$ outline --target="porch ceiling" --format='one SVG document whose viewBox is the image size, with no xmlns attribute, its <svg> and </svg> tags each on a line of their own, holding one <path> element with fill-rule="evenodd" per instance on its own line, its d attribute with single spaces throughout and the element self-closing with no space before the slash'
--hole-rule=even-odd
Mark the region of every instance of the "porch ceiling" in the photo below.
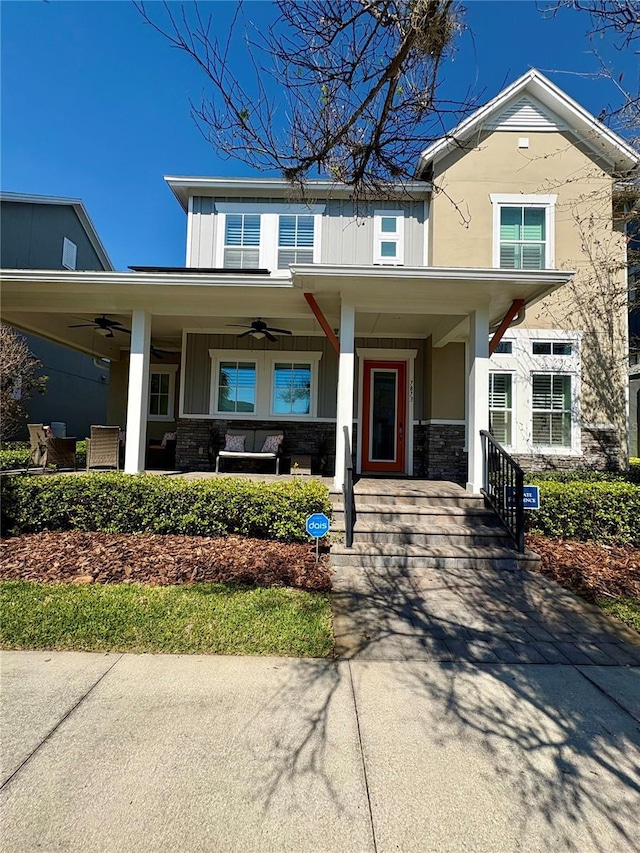
<svg viewBox="0 0 640 853">
<path fill-rule="evenodd" d="M 520 298 L 532 303 L 572 277 L 570 272 L 538 271 L 534 274 L 501 270 L 458 270 L 427 268 L 351 268 L 323 266 L 295 267 L 291 280 L 260 276 L 235 276 L 231 282 L 225 275 L 18 270 L 2 270 L 1 319 L 17 327 L 90 354 L 117 360 L 129 344 L 129 335 L 116 331 L 113 338 L 105 338 L 91 327 L 70 329 L 70 325 L 105 314 L 130 329 L 132 310 L 151 310 L 153 345 L 162 349 L 180 349 L 184 328 L 233 335 L 237 333 L 226 324 L 244 324 L 260 316 L 274 326 L 291 329 L 296 335 L 324 335 L 304 297 L 304 291 L 313 292 L 331 327 L 338 328 L 341 300 L 346 299 L 356 305 L 356 335 L 378 337 L 434 338 L 434 342 L 463 339 L 467 333 L 466 315 L 474 308 L 488 303 L 492 322 L 499 322 L 513 300 Z"/>
</svg>

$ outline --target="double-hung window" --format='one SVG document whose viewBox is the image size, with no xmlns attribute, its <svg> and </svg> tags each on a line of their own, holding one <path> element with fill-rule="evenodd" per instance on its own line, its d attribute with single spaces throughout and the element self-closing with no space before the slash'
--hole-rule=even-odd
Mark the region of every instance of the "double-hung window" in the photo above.
<svg viewBox="0 0 640 853">
<path fill-rule="evenodd" d="M 512 446 L 512 424 L 513 396 L 512 392 L 513 378 L 511 373 L 490 373 L 489 380 L 489 401 L 490 431 L 494 438 L 501 444 L 508 446 Z"/>
<path fill-rule="evenodd" d="M 552 268 L 554 263 L 553 252 L 554 208 L 556 196 L 490 195 L 494 208 L 494 232 L 493 265 L 500 268 L 530 270 Z"/>
<path fill-rule="evenodd" d="M 226 214 L 224 241 L 224 258 L 223 263 L 225 268 L 234 269 L 255 269 L 259 267 L 261 222 L 259 214 L 243 213 Z"/>
<path fill-rule="evenodd" d="M 278 269 L 285 269 L 292 264 L 301 263 L 313 263 L 314 257 L 314 216 L 302 214 L 280 214 L 279 218 L 278 235 L 278 258 L 277 265 Z"/>
<path fill-rule="evenodd" d="M 566 374 L 534 374 L 532 376 L 532 436 L 534 445 L 546 447 L 571 447 L 572 418 L 571 411 L 571 376 Z"/>
<path fill-rule="evenodd" d="M 197 412 L 214 417 L 218 417 L 292 420 L 309 418 L 317 416 L 319 363 L 322 356 L 322 351 L 285 351 L 245 350 L 239 351 L 210 349 L 209 354 L 212 360 L 211 394 L 208 412 Z"/>
<path fill-rule="evenodd" d="M 220 360 L 218 367 L 217 386 L 216 392 L 217 409 L 218 413 L 242 413 L 253 414 L 256 409 L 256 361 L 224 361 Z"/>
<path fill-rule="evenodd" d="M 161 367 L 154 365 L 150 372 L 148 418 L 153 421 L 170 421 L 174 419 L 175 380 L 178 365 L 169 365 Z"/>
<path fill-rule="evenodd" d="M 400 211 L 375 210 L 373 219 L 374 229 L 374 252 L 373 263 L 383 265 L 402 265 L 404 261 L 404 213 Z"/>
</svg>

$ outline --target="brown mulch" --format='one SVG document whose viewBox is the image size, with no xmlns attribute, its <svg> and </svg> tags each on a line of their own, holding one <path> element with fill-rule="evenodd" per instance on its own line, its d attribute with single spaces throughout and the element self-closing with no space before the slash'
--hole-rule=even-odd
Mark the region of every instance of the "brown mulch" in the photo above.
<svg viewBox="0 0 640 853">
<path fill-rule="evenodd" d="M 131 534 L 115 534 L 73 531 L 34 534 L 5 539 L 0 542 L 0 580 L 22 579 L 31 581 L 89 583 L 137 583 L 151 585 L 189 584 L 197 582 L 216 582 L 265 586 L 285 586 L 315 591 L 329 591 L 331 586 L 328 558 L 323 554 L 316 565 L 314 547 L 307 544 L 290 544 L 233 536 L 214 538 L 175 535 Z"/>
<path fill-rule="evenodd" d="M 631 546 L 609 545 L 562 540 L 553 540 L 540 535 L 527 535 L 527 548 L 541 556 L 541 572 L 567 588 L 593 602 L 598 596 L 631 598 L 640 599 L 640 548 Z"/>
</svg>

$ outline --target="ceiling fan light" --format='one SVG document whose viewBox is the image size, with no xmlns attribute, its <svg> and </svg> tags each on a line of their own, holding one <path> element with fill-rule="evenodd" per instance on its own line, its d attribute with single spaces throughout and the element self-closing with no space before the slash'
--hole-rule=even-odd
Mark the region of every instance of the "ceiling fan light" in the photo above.
<svg viewBox="0 0 640 853">
<path fill-rule="evenodd" d="M 264 332 L 258 331 L 254 331 L 251 333 L 254 338 L 259 340 L 265 338 L 265 336 Z"/>
<path fill-rule="evenodd" d="M 100 327 L 96 329 L 97 334 L 101 335 L 105 337 L 113 337 L 113 334 L 109 328 L 106 328 Z"/>
</svg>

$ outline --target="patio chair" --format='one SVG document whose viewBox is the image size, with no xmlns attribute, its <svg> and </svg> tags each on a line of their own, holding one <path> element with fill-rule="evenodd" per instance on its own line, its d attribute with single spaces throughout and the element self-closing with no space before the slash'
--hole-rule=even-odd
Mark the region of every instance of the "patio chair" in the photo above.
<svg viewBox="0 0 640 853">
<path fill-rule="evenodd" d="M 44 430 L 44 426 L 41 422 L 40 424 L 28 424 L 29 437 L 30 443 L 30 452 L 25 471 L 28 471 L 31 464 L 39 467 L 42 466 L 43 470 L 46 464 L 46 438 Z"/>
<path fill-rule="evenodd" d="M 58 468 L 71 468 L 75 471 L 77 470 L 76 447 L 76 438 L 71 437 L 67 438 L 62 438 L 51 436 L 46 439 L 46 445 L 44 466 L 54 465 Z"/>
<path fill-rule="evenodd" d="M 92 425 L 90 429 L 92 435 L 87 440 L 87 449 L 86 453 L 87 465 L 87 471 L 93 468 L 114 468 L 120 470 L 119 460 L 120 428 L 116 426 L 96 426 Z"/>
</svg>

